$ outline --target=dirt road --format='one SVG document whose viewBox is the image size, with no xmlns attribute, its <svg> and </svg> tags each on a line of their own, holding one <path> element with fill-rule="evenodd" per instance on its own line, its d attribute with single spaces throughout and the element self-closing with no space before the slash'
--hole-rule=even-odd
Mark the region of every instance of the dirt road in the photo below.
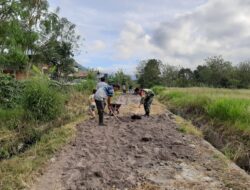
<svg viewBox="0 0 250 190">
<path fill-rule="evenodd" d="M 175 190 L 184 190 L 188 189 L 201 190 L 239 189 L 238 190 L 250 189 L 250 176 L 229 161 L 209 144 L 200 138 L 182 133 L 178 131 L 178 127 L 175 123 L 170 113 L 166 112 L 165 108 L 156 101 L 153 103 L 153 115 L 148 118 L 143 118 L 140 120 L 132 121 L 129 116 L 136 110 L 135 108 L 138 101 L 138 97 L 131 95 L 126 96 L 121 96 L 117 101 L 124 104 L 121 109 L 121 113 L 120 117 L 122 122 L 118 121 L 113 117 L 106 116 L 105 121 L 108 127 L 98 127 L 95 120 L 89 120 L 77 126 L 77 135 L 73 142 L 67 146 L 50 161 L 44 173 L 30 189 L 35 190 L 52 190 L 59 189 L 74 190 L 129 189 L 133 189 L 138 190 L 143 189 L 154 190 L 158 189 Z"/>
</svg>

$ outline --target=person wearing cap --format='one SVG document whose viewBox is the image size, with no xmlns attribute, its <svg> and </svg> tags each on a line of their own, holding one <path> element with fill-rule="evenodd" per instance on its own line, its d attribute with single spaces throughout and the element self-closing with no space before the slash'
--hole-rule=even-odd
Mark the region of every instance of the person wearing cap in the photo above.
<svg viewBox="0 0 250 190">
<path fill-rule="evenodd" d="M 136 89 L 136 91 L 135 92 L 141 96 L 140 104 L 139 105 L 139 109 L 143 103 L 145 114 L 144 116 L 149 117 L 150 113 L 151 105 L 153 101 L 154 96 L 154 92 L 150 89 L 140 89 L 142 90 Z"/>
</svg>

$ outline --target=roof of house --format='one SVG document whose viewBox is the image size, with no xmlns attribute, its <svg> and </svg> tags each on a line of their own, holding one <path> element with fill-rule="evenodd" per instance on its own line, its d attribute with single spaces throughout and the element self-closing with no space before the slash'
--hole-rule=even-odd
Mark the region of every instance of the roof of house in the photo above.
<svg viewBox="0 0 250 190">
<path fill-rule="evenodd" d="M 88 73 L 85 71 L 80 71 L 73 74 L 74 77 L 84 78 L 82 77 L 87 77 Z"/>
</svg>

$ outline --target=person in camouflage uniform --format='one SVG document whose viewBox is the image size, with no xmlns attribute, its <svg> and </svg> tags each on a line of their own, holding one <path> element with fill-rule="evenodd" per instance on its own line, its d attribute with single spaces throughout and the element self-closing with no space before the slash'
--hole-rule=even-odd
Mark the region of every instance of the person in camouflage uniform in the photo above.
<svg viewBox="0 0 250 190">
<path fill-rule="evenodd" d="M 137 91 L 138 93 L 141 97 L 139 108 L 142 105 L 144 105 L 145 114 L 146 115 L 143 115 L 148 117 L 150 115 L 150 111 L 151 105 L 153 101 L 154 96 L 154 92 L 150 89 L 142 89 Z"/>
</svg>

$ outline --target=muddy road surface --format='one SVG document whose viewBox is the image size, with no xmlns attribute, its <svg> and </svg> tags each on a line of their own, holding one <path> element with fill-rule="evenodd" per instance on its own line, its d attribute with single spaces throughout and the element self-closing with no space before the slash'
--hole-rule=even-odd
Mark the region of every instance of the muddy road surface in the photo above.
<svg viewBox="0 0 250 190">
<path fill-rule="evenodd" d="M 188 189 L 199 190 L 245 190 L 250 189 L 250 178 L 247 174 L 225 158 L 222 154 L 217 151 L 208 143 L 201 138 L 182 133 L 178 131 L 179 126 L 175 122 L 171 113 L 167 112 L 165 107 L 154 101 L 152 108 L 152 115 L 148 118 L 142 117 L 142 120 L 131 120 L 130 116 L 135 113 L 139 114 L 143 114 L 143 110 L 137 110 L 139 97 L 131 95 L 124 95 L 118 98 L 117 102 L 123 104 L 120 110 L 119 121 L 115 117 L 105 116 L 106 127 L 99 127 L 96 120 L 89 120 L 78 125 L 76 138 L 52 159 L 46 168 L 43 175 L 38 178 L 36 183 L 29 189 L 36 190 L 105 190 L 118 189 L 123 190 L 128 189 L 143 190 L 141 189 L 155 190 L 159 189 L 168 190 L 184 190 Z"/>
</svg>

